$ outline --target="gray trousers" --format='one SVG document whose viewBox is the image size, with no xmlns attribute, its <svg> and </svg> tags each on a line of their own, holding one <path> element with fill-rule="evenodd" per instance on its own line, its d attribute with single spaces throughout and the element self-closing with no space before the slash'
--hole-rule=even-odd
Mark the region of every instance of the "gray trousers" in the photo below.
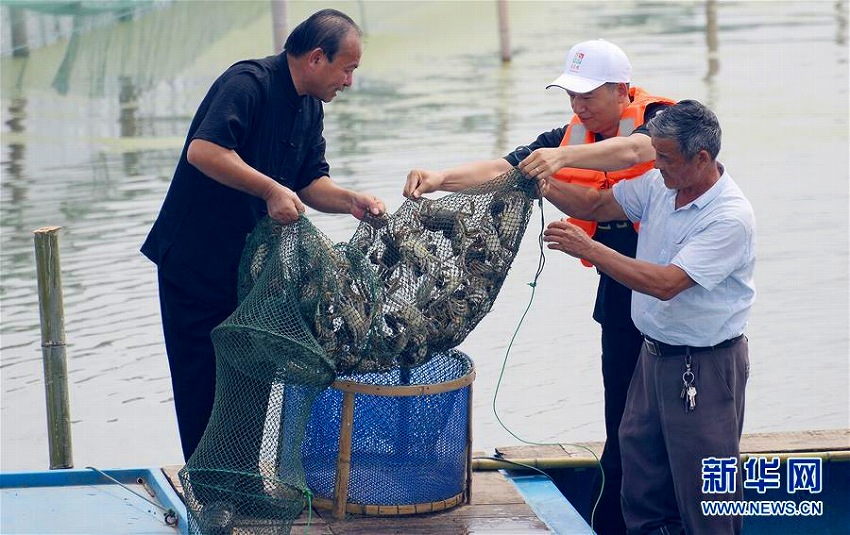
<svg viewBox="0 0 850 535">
<path fill-rule="evenodd" d="M 692 367 L 697 394 L 695 411 L 686 412 L 681 396 L 685 366 L 685 355 L 661 356 L 653 354 L 644 343 L 628 393 L 625 411 L 619 431 L 623 469 L 622 500 L 625 523 L 630 534 L 659 533 L 715 534 L 740 533 L 742 517 L 702 515 L 701 500 L 742 500 L 742 477 L 739 467 L 734 494 L 702 494 L 702 460 L 709 457 L 738 459 L 740 438 L 743 424 L 745 388 L 749 372 L 748 346 L 746 336 L 730 347 L 692 354 Z"/>
</svg>

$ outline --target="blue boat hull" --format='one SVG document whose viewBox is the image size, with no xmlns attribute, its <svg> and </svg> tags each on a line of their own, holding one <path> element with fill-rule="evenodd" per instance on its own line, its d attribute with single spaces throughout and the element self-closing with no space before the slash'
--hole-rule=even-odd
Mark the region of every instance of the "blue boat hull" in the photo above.
<svg viewBox="0 0 850 535">
<path fill-rule="evenodd" d="M 766 514 L 748 514 L 743 517 L 743 534 L 801 534 L 848 535 L 850 529 L 850 459 L 836 460 L 824 459 L 822 465 L 822 487 L 819 493 L 799 492 L 789 492 L 784 485 L 777 489 L 767 489 L 763 494 L 752 488 L 744 488 L 744 502 L 769 502 L 765 509 Z M 542 469 L 548 477 L 539 474 L 531 475 L 529 471 L 508 470 L 506 473 L 535 512 L 555 533 L 592 533 L 590 528 L 591 514 L 594 498 L 591 494 L 597 470 L 596 466 L 572 466 L 568 467 Z M 803 509 L 804 514 L 790 514 Z M 813 503 L 818 505 L 814 508 L 808 507 Z"/>
<path fill-rule="evenodd" d="M 0 533 L 23 534 L 27 533 L 148 534 L 181 534 L 189 532 L 185 507 L 159 468 L 140 468 L 115 470 L 71 469 L 34 472 L 0 473 L 0 494 L 3 506 L 0 512 Z"/>
</svg>

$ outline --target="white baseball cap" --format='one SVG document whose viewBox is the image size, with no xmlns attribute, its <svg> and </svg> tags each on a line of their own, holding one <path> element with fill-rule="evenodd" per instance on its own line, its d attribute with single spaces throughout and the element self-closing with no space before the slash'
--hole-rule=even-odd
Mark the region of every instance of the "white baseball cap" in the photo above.
<svg viewBox="0 0 850 535">
<path fill-rule="evenodd" d="M 631 67 L 629 60 L 623 51 L 615 45 L 602 39 L 580 42 L 569 50 L 563 73 L 545 88 L 558 87 L 576 93 L 587 93 L 608 82 L 625 83 L 630 83 Z"/>
</svg>

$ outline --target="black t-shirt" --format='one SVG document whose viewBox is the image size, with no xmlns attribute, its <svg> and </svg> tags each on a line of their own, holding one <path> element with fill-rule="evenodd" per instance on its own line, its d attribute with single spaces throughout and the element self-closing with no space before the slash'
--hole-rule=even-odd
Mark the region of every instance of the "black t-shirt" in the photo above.
<svg viewBox="0 0 850 535">
<path fill-rule="evenodd" d="M 631 317 L 631 290 L 605 274 L 601 272 L 593 315 L 593 319 L 604 326 L 613 327 L 627 327 L 633 325 Z M 637 234 L 631 222 L 611 222 L 606 230 L 598 230 L 594 236 L 595 240 L 629 257 L 636 256 Z M 560 146 L 568 125 L 563 126 L 540 134 L 536 140 L 527 146 L 519 147 L 504 157 L 511 165 L 515 166 L 537 148 L 550 148 Z M 646 123 L 659 111 L 669 105 L 665 103 L 648 104 L 644 113 L 644 123 L 635 129 L 630 135 L 649 135 Z M 602 137 L 597 134 L 597 141 L 601 141 Z"/>
<path fill-rule="evenodd" d="M 195 114 L 183 150 L 161 210 L 142 248 L 142 252 L 159 266 L 161 274 L 173 282 L 198 288 L 198 293 L 211 300 L 230 298 L 236 290 L 238 266 L 246 237 L 266 212 L 265 201 L 221 184 L 208 177 L 187 161 L 187 149 L 192 139 L 203 139 L 235 151 L 247 164 L 297 192 L 315 179 L 329 175 L 329 167 L 325 159 L 325 140 L 323 136 L 323 110 L 321 101 L 312 97 L 298 95 L 292 80 L 285 54 L 260 59 L 243 61 L 233 65 L 214 82 Z"/>
</svg>

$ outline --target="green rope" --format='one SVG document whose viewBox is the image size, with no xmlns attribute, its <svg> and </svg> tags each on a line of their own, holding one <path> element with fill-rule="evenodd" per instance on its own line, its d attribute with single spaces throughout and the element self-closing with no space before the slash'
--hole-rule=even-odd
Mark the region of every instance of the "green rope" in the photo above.
<svg viewBox="0 0 850 535">
<path fill-rule="evenodd" d="M 501 427 L 517 440 L 527 445 L 547 446 L 551 445 L 563 447 L 566 445 L 571 446 L 587 451 L 594 459 L 601 477 L 601 483 L 600 490 L 592 507 L 590 523 L 592 530 L 594 524 L 596 511 L 601 499 L 602 492 L 605 487 L 605 474 L 600 461 L 596 454 L 589 448 L 580 444 L 536 442 L 522 438 L 513 431 L 501 420 L 497 408 L 497 401 L 498 395 L 504 375 L 510 352 L 515 341 L 534 300 L 538 279 L 542 272 L 545 262 L 543 231 L 545 227 L 545 221 L 543 211 L 543 197 L 539 199 L 541 228 L 538 238 L 539 255 L 538 266 L 533 281 L 528 283 L 531 288 L 531 293 L 527 305 L 520 318 L 507 347 L 501 367 L 493 397 L 492 406 L 493 412 Z M 504 460 L 519 465 L 523 464 L 501 458 L 498 460 Z"/>
<path fill-rule="evenodd" d="M 309 535 L 310 527 L 312 523 L 312 494 L 309 488 L 305 487 L 304 491 L 307 501 L 307 512 L 308 510 L 307 522 L 305 526 L 305 535 Z"/>
</svg>

